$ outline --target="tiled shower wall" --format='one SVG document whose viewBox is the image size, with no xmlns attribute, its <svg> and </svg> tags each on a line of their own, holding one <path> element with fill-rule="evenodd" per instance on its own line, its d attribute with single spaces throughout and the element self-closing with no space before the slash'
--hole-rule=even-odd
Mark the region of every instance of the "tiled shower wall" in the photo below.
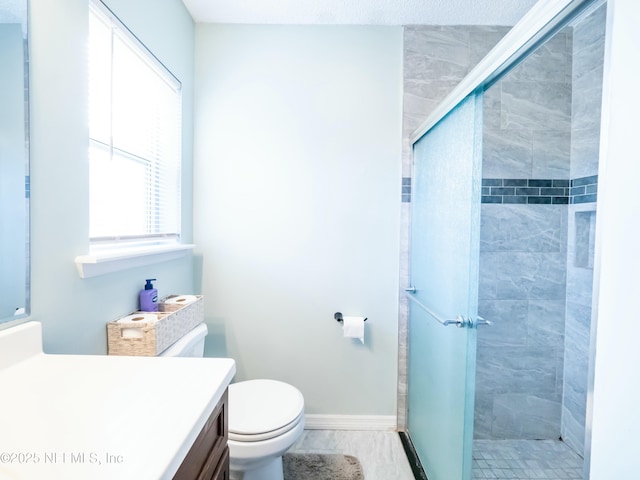
<svg viewBox="0 0 640 480">
<path fill-rule="evenodd" d="M 570 195 L 570 182 L 572 35 L 571 29 L 564 29 L 485 93 L 483 144 L 483 201 L 481 212 L 479 315 L 495 322 L 492 327 L 478 329 L 475 420 L 474 433 L 475 438 L 559 438 L 562 405 L 567 233 L 567 207 Z M 493 187 L 500 179 L 502 187 Z"/>
<path fill-rule="evenodd" d="M 603 7 L 586 20 L 555 37 L 485 94 L 485 107 L 483 175 L 484 181 L 482 206 L 480 312 L 496 322 L 493 328 L 479 330 L 475 434 L 481 438 L 564 438 L 579 454 L 583 451 L 589 340 L 595 199 L 597 176 L 600 90 L 602 85 Z M 509 29 L 505 27 L 441 27 L 411 26 L 404 29 L 404 96 L 401 288 L 409 285 L 410 178 L 411 172 L 409 136 L 447 94 Z M 399 428 L 406 427 L 407 385 L 407 304 L 401 294 L 398 418 Z"/>
<path fill-rule="evenodd" d="M 567 295 L 566 302 L 564 384 L 561 431 L 563 440 L 579 453 L 584 452 L 585 420 L 591 335 L 591 311 L 593 272 L 593 252 L 596 204 L 592 202 L 570 204 L 568 209 Z M 573 78 L 571 148 L 571 177 L 594 177 L 598 172 L 599 144 L 605 26 L 606 6 L 603 5 L 574 27 L 573 38 Z"/>
</svg>

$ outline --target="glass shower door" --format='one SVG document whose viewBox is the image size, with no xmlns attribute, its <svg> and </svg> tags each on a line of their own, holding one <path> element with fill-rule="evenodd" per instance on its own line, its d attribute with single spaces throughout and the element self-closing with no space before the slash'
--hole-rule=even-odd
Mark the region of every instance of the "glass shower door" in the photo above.
<svg viewBox="0 0 640 480">
<path fill-rule="evenodd" d="M 414 144 L 411 233 L 411 287 L 406 291 L 409 299 L 408 433 L 429 480 L 469 480 L 471 476 L 477 312 L 479 237 L 480 218 L 482 94 L 472 94 Z"/>
</svg>

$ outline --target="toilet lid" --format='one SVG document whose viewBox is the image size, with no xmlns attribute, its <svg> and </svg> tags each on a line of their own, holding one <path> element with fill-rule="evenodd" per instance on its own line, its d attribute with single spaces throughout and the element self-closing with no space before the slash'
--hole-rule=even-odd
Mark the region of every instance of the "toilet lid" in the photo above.
<svg viewBox="0 0 640 480">
<path fill-rule="evenodd" d="M 291 385 L 279 381 L 262 379 L 239 382 L 229 386 L 229 433 L 243 435 L 259 435 L 281 429 L 300 417 L 304 409 L 304 400 L 300 391 Z"/>
</svg>

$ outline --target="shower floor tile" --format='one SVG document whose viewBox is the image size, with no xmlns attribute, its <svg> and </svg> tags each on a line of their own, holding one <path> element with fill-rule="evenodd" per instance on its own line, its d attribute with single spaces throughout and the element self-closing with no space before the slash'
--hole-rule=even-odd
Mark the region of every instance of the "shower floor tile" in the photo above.
<svg viewBox="0 0 640 480">
<path fill-rule="evenodd" d="M 492 479 L 506 479 L 527 480 L 531 479 L 554 480 L 581 480 L 582 476 L 583 459 L 561 441 L 557 440 L 474 440 L 473 453 L 473 480 Z"/>
</svg>

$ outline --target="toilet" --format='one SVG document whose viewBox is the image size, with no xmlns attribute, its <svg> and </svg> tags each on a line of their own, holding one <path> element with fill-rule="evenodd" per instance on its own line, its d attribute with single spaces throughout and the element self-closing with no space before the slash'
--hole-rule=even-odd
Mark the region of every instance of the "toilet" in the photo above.
<svg viewBox="0 0 640 480">
<path fill-rule="evenodd" d="M 230 480 L 283 480 L 282 455 L 292 446 L 302 433 L 304 428 L 304 398 L 298 389 L 286 383 L 274 380 L 258 379 L 234 383 L 229 386 L 229 428 Z M 204 357 L 204 340 L 208 331 L 206 325 L 202 322 L 159 355 L 170 357 Z"/>
</svg>

